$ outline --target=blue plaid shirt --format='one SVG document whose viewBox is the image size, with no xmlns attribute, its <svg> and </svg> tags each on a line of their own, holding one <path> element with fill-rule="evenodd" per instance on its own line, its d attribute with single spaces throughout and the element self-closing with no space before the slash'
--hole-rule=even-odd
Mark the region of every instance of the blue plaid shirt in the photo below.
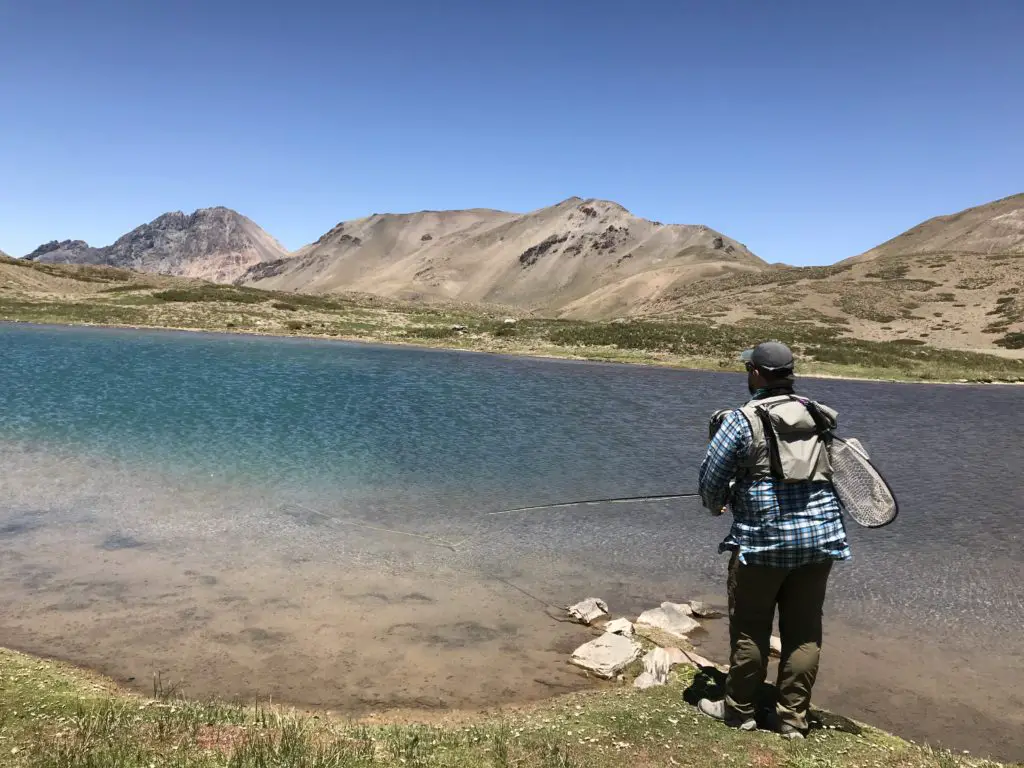
<svg viewBox="0 0 1024 768">
<path fill-rule="evenodd" d="M 744 564 L 790 568 L 833 560 L 845 560 L 851 557 L 840 506 L 831 484 L 827 482 L 784 483 L 772 477 L 757 480 L 743 479 L 730 484 L 736 478 L 740 460 L 747 457 L 753 438 L 747 419 L 738 409 L 727 415 L 709 446 L 699 474 L 699 491 L 705 507 L 716 513 L 729 503 L 734 519 L 730 533 L 719 547 L 719 552 L 738 551 L 740 562 Z"/>
</svg>

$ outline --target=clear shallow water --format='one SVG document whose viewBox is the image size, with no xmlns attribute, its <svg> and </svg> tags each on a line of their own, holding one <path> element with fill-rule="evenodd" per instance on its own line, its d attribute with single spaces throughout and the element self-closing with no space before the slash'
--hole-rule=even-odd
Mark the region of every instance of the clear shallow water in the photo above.
<svg viewBox="0 0 1024 768">
<path fill-rule="evenodd" d="M 724 562 L 715 550 L 728 521 L 708 517 L 692 502 L 602 506 L 489 518 L 486 511 L 570 499 L 692 491 L 711 410 L 742 401 L 746 382 L 734 375 L 539 361 L 312 341 L 152 332 L 0 326 L 0 538 L 8 643 L 35 646 L 122 674 L 160 664 L 243 696 L 266 690 L 323 705 L 487 703 L 490 696 L 540 695 L 553 688 L 520 671 L 492 680 L 473 661 L 511 653 L 558 689 L 582 684 L 561 668 L 565 650 L 583 639 L 548 621 L 539 604 L 515 588 L 557 605 L 597 592 L 628 613 L 670 597 L 719 596 Z M 1020 562 L 1024 485 L 1019 440 L 1024 431 L 1020 389 L 892 385 L 813 380 L 801 390 L 838 408 L 843 430 L 861 438 L 879 461 L 902 501 L 899 522 L 879 532 L 850 528 L 856 559 L 836 570 L 828 612 L 845 622 L 844 636 L 875 638 L 943 666 L 978 648 L 1021 669 L 1024 571 Z M 392 682 L 369 689 L 351 676 L 353 668 L 403 655 Z M 353 522 L 462 542 L 454 550 L 423 539 L 368 530 Z M 835 696 L 848 691 L 865 671 L 837 665 Z M 420 668 L 442 648 L 434 673 L 409 682 L 408 668 Z M 322 680 L 316 693 L 280 681 L 312 674 Z M 367 637 L 384 650 L 378 660 L 368 648 Z M 342 631 L 358 615 L 363 631 Z"/>
</svg>

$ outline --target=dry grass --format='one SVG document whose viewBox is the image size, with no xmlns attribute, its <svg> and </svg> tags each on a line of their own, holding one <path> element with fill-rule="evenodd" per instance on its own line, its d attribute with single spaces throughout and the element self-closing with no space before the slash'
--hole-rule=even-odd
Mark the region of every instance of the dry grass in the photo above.
<svg viewBox="0 0 1024 768">
<path fill-rule="evenodd" d="M 997 344 L 992 334 L 1024 332 L 1024 313 L 1009 312 L 1014 305 L 1006 300 L 1024 289 L 1020 254 L 943 252 L 883 256 L 871 261 L 849 262 L 826 268 L 784 268 L 750 275 L 725 277 L 680 287 L 636 309 L 639 313 L 664 318 L 712 319 L 723 315 L 733 321 L 748 319 L 783 323 L 809 319 L 819 322 L 845 321 L 843 336 L 872 341 L 892 341 L 902 338 L 928 338 L 930 344 L 942 348 L 994 352 Z M 947 320 L 937 329 L 932 319 L 940 311 Z"/>
</svg>

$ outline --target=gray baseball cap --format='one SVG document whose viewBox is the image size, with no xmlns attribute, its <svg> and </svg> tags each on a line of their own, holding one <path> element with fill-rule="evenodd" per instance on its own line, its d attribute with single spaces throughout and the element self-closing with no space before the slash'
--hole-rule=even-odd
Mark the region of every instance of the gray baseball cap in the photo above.
<svg viewBox="0 0 1024 768">
<path fill-rule="evenodd" d="M 769 371 L 792 370 L 794 366 L 794 357 L 791 351 L 786 345 L 776 341 L 766 341 L 741 353 L 740 358 L 743 362 L 752 364 L 756 368 Z"/>
</svg>

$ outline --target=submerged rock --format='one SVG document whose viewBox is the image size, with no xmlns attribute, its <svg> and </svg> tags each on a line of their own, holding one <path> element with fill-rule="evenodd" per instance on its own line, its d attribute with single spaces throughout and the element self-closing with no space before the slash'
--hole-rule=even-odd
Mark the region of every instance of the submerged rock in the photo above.
<svg viewBox="0 0 1024 768">
<path fill-rule="evenodd" d="M 611 679 L 640 656 L 643 648 L 635 641 L 617 634 L 606 633 L 596 639 L 577 648 L 572 655 L 570 663 L 588 670 L 603 678 Z"/>
<path fill-rule="evenodd" d="M 705 602 L 697 601 L 690 601 L 689 608 L 692 615 L 702 618 L 717 618 L 722 616 L 722 613 Z"/>
<path fill-rule="evenodd" d="M 599 598 L 588 598 L 567 608 L 569 615 L 581 623 L 589 625 L 598 618 L 608 615 L 608 607 L 606 603 Z"/>
<path fill-rule="evenodd" d="M 666 602 L 657 608 L 646 611 L 638 617 L 636 624 L 649 626 L 660 630 L 681 640 L 686 640 L 686 635 L 696 629 L 700 628 L 700 624 L 688 615 L 688 607 Z"/>
</svg>

